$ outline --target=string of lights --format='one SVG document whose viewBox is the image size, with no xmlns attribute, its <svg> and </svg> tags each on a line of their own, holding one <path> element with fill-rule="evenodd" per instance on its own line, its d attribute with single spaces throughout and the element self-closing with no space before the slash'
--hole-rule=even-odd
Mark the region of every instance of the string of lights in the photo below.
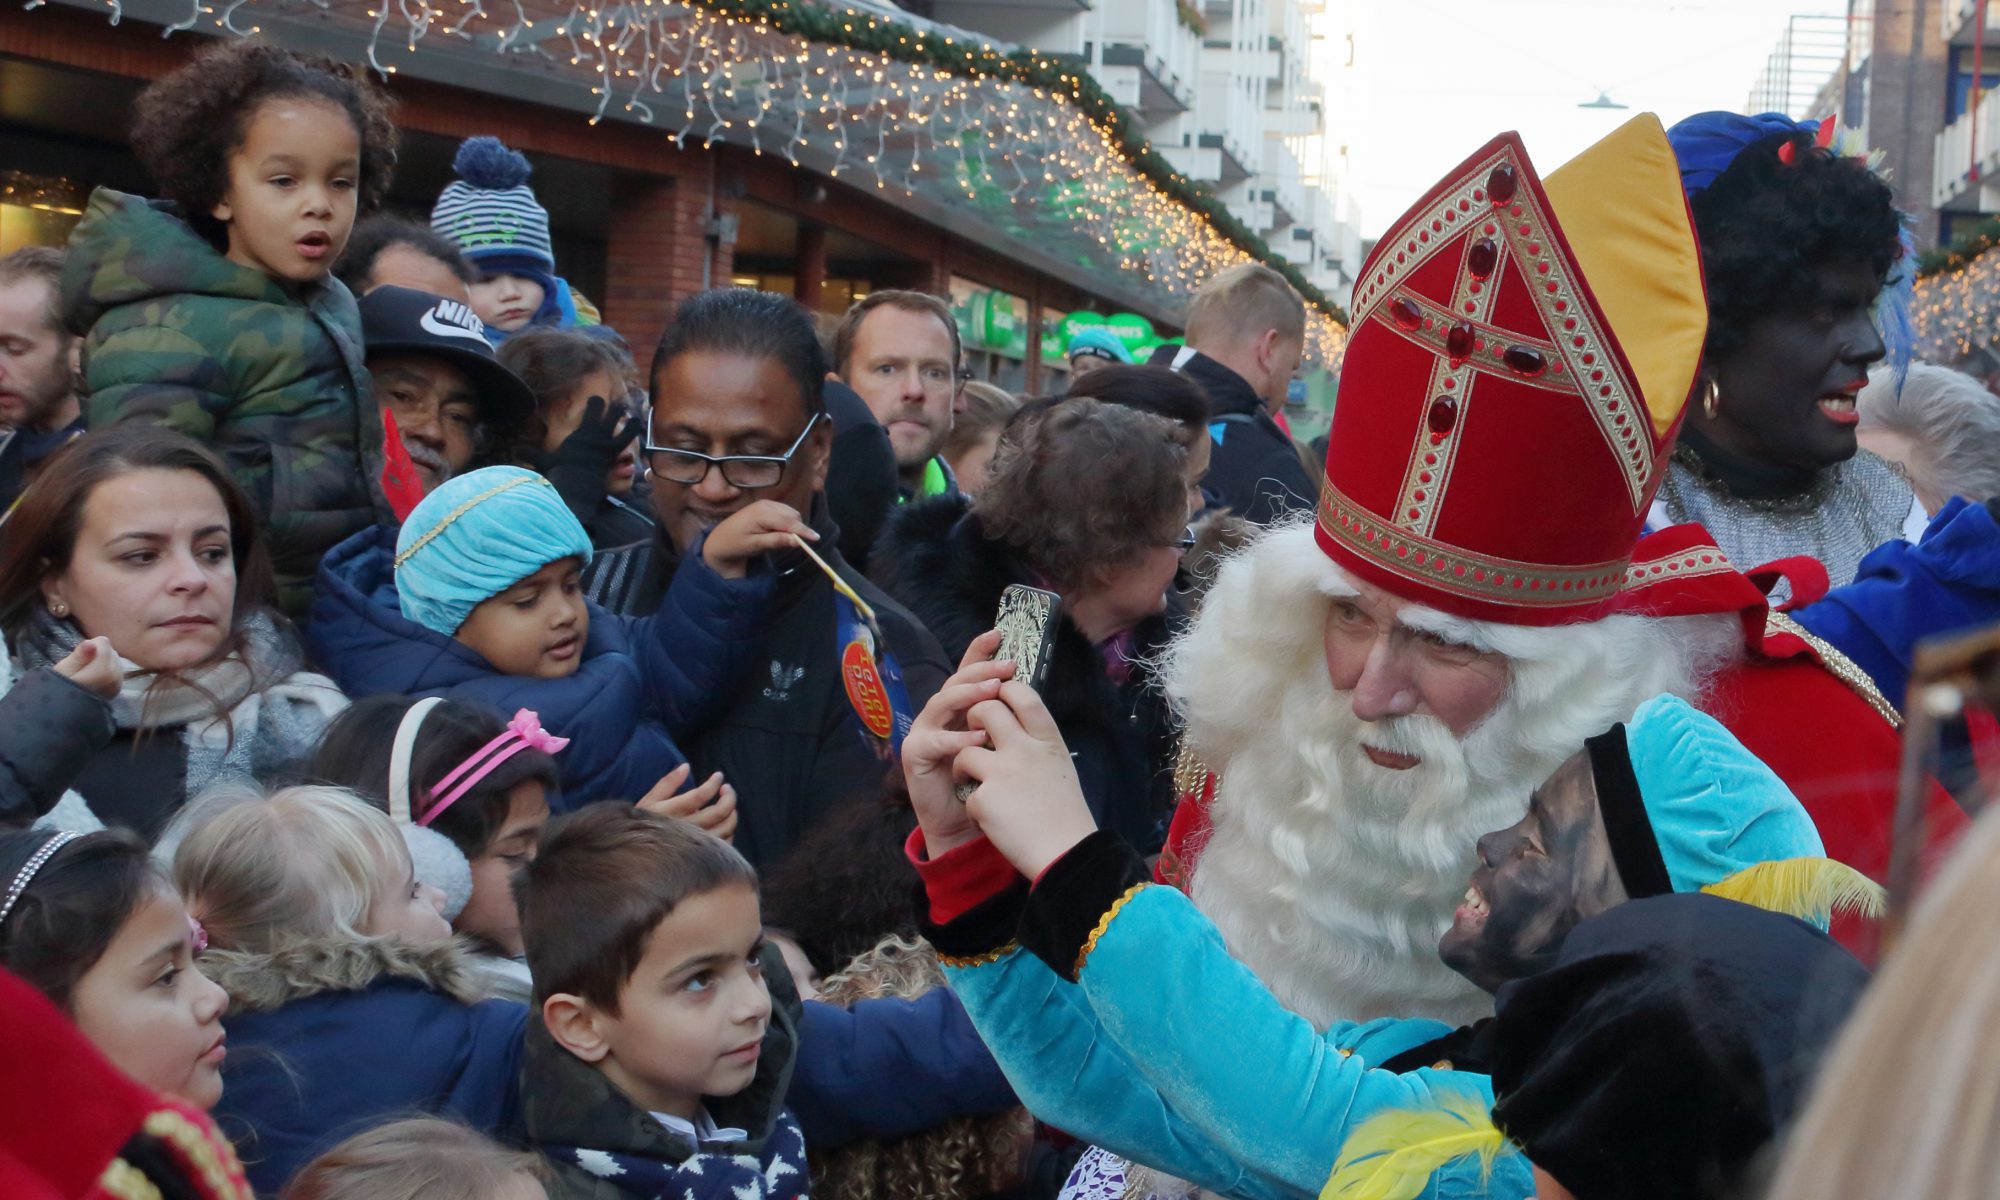
<svg viewBox="0 0 2000 1200">
<path fill-rule="evenodd" d="M 1918 340 L 1918 357 L 1945 363 L 1956 362 L 1977 350 L 1990 349 L 2000 343 L 2000 253 L 1989 248 L 1968 259 L 1956 270 L 1940 271 L 1919 277 L 1915 286 L 1913 317 Z"/>
<path fill-rule="evenodd" d="M 1153 293 L 1165 308 L 1180 309 L 1200 283 L 1236 263 L 1259 259 L 1283 271 L 1308 299 L 1307 358 L 1332 368 L 1345 344 L 1344 314 L 1206 193 L 1135 136 L 1130 123 L 1081 68 L 1029 49 L 1014 51 L 815 0 L 419 0 L 186 0 L 187 12 L 169 31 L 207 25 L 238 36 L 260 32 L 264 20 L 303 13 L 344 23 L 366 37 L 368 62 L 386 76 L 408 57 L 439 48 L 489 53 L 587 85 L 596 104 L 591 123 L 610 117 L 659 126 L 679 145 L 733 143 L 888 195 L 919 196 L 954 209 L 971 209 L 1011 238 Z M 105 0 L 115 23 L 123 0 Z"/>
</svg>

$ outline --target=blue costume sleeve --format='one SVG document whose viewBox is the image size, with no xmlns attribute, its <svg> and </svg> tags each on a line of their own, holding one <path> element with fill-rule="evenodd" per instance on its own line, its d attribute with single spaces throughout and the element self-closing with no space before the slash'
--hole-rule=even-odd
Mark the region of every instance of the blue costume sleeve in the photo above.
<svg viewBox="0 0 2000 1200">
<path fill-rule="evenodd" d="M 1429 1108 L 1446 1099 L 1471 1099 L 1489 1107 L 1493 1099 L 1489 1078 L 1468 1072 L 1421 1070 L 1401 1075 L 1367 1067 L 1341 1039 L 1384 1035 L 1374 1026 L 1342 1026 L 1331 1039 L 1282 1006 L 1249 970 L 1228 954 L 1216 930 L 1178 889 L 1148 884 L 1128 894 L 1086 950 L 1078 983 L 1102 1029 L 1129 1055 L 1164 1102 L 1232 1160 L 1276 1175 L 1291 1195 L 1317 1197 L 1353 1128 L 1387 1111 Z M 1501 1158 L 1488 1178 L 1476 1160 L 1456 1161 L 1437 1171 L 1424 1197 L 1526 1197 L 1533 1192 L 1525 1163 L 1516 1155 Z"/>
<path fill-rule="evenodd" d="M 1879 547 L 1862 560 L 1856 580 L 1789 614 L 1801 625 L 1834 646 L 1868 673 L 1888 701 L 1902 708 L 1916 644 L 1922 639 L 2000 622 L 2000 525 L 1986 505 L 1955 498 L 1937 513 L 1916 545 L 1898 540 Z"/>
<path fill-rule="evenodd" d="M 684 554 L 656 613 L 646 617 L 612 617 L 626 625 L 645 683 L 648 710 L 677 740 L 699 730 L 734 696 L 736 684 L 754 664 L 764 644 L 764 622 L 773 588 L 773 575 L 756 570 L 742 579 L 724 579 L 702 557 L 705 535 Z"/>
<path fill-rule="evenodd" d="M 1025 1106 L 1041 1120 L 1080 1139 L 1240 1200 L 1278 1200 L 1302 1195 L 1220 1153 L 1163 1102 L 1130 1058 L 1100 1029 L 1077 988 L 1058 977 L 1037 958 L 1017 948 L 976 966 L 947 966 L 946 975 Z"/>
</svg>

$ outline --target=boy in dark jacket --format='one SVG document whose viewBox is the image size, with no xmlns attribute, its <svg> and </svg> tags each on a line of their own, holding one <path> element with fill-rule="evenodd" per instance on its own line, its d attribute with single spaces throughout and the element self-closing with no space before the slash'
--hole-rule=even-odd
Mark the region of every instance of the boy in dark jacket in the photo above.
<svg viewBox="0 0 2000 1200">
<path fill-rule="evenodd" d="M 687 823 L 612 804 L 589 806 L 551 825 L 534 860 L 520 877 L 521 927 L 540 1019 L 530 1023 L 522 1077 L 525 1135 L 554 1167 L 553 1200 L 602 1200 L 670 1195 L 695 1200 L 785 1200 L 810 1194 L 803 1136 L 782 1102 L 794 1065 L 798 1001 L 776 950 L 764 941 L 754 871 L 729 845 Z"/>
</svg>

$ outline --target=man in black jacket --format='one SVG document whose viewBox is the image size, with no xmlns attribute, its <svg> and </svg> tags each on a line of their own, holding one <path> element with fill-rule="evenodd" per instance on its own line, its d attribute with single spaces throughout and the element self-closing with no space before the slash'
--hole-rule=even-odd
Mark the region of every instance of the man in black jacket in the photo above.
<svg viewBox="0 0 2000 1200">
<path fill-rule="evenodd" d="M 841 658 L 840 604 L 833 584 L 803 552 L 794 550 L 773 556 L 778 578 L 765 636 L 767 666 L 752 672 L 734 699 L 709 727 L 677 740 L 701 779 L 719 770 L 740 795 L 735 845 L 755 866 L 771 862 L 844 798 L 879 794 L 892 768 L 873 748 L 851 696 Z M 818 387 L 803 402 L 759 393 L 725 405 L 663 382 L 662 364 L 656 360 L 651 384 L 654 403 L 648 443 L 684 442 L 716 448 L 745 444 L 794 448 L 775 485 L 746 489 L 721 486 L 712 470 L 700 484 L 679 484 L 655 477 L 651 501 L 659 524 L 653 540 L 597 555 L 586 572 L 584 585 L 591 600 L 618 614 L 654 612 L 686 546 L 711 521 L 764 498 L 793 506 L 822 535 L 814 548 L 846 585 L 872 608 L 888 651 L 902 671 L 913 716 L 933 695 L 950 670 L 935 639 L 902 607 L 864 578 L 839 554 L 839 535 L 824 495 L 832 437 Z M 773 342 L 794 331 L 788 326 L 770 334 Z M 822 363 L 815 344 L 808 355 Z"/>
<path fill-rule="evenodd" d="M 1288 515 L 1311 510 L 1317 502 L 1318 482 L 1308 471 L 1295 444 L 1270 415 L 1281 404 L 1304 351 L 1304 309 L 1302 300 L 1280 274 L 1262 264 L 1246 263 L 1221 272 L 1198 291 L 1189 309 L 1185 346 L 1164 345 L 1155 350 L 1150 363 L 1183 372 L 1202 386 L 1210 405 L 1210 434 L 1215 446 L 1206 485 L 1228 507 L 1255 524 L 1268 525 Z"/>
<path fill-rule="evenodd" d="M 83 431 L 79 393 L 78 352 L 82 343 L 65 332 L 56 310 L 63 255 L 60 250 L 28 246 L 0 259 L 0 514 L 4 514 L 49 457 Z"/>
</svg>

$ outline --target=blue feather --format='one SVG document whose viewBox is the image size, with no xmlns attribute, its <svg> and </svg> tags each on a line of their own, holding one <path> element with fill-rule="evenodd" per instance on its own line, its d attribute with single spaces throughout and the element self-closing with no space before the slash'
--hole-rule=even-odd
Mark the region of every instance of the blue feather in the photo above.
<svg viewBox="0 0 2000 1200">
<path fill-rule="evenodd" d="M 494 190 L 513 188 L 525 184 L 532 171 L 532 166 L 523 154 L 508 148 L 497 138 L 490 136 L 477 136 L 464 140 L 453 159 L 453 169 L 462 180 L 475 188 Z"/>
<path fill-rule="evenodd" d="M 1899 395 L 1915 355 L 1917 335 L 1914 323 L 1914 289 L 1917 261 L 1912 219 L 1904 214 L 1899 214 L 1901 255 L 1892 269 L 1891 277 L 1876 303 L 1877 322 L 1885 347 L 1887 364 L 1893 369 L 1896 390 Z"/>
</svg>

